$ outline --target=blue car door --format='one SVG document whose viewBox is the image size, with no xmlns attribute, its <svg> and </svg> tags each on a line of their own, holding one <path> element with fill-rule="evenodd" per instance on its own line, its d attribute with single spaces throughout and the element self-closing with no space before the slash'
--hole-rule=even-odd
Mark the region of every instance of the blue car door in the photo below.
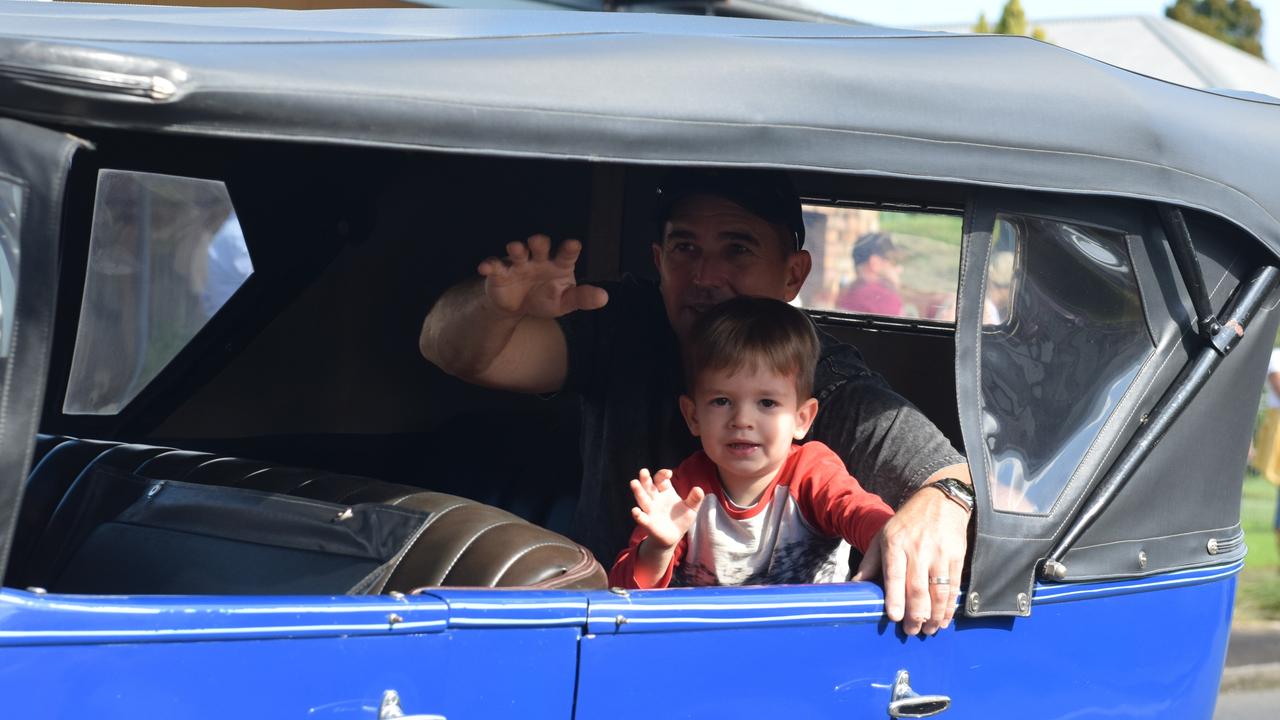
<svg viewBox="0 0 1280 720">
<path fill-rule="evenodd" d="M 955 693 L 955 650 L 961 635 L 949 630 L 932 637 L 907 637 L 884 617 L 882 592 L 870 583 L 832 585 L 673 589 L 593 594 L 587 633 L 582 642 L 578 717 L 644 718 L 789 717 L 824 718 L 885 717 L 898 685 L 898 699 L 907 699 L 907 688 L 919 696 L 947 696 Z M 947 698 L 923 699 L 918 708 L 944 711 Z"/>
<path fill-rule="evenodd" d="M 37 588 L 4 587 L 0 592 L 0 717 L 189 718 L 267 717 L 276 718 L 478 717 L 565 718 L 572 716 L 578 641 L 585 618 L 586 598 L 572 593 L 512 592 L 320 597 L 74 595 L 49 593 Z M 0 118 L 0 379 L 0 574 L 9 558 L 43 400 L 57 293 L 57 264 L 64 189 L 74 156 L 90 147 L 70 135 Z"/>
<path fill-rule="evenodd" d="M 950 718 L 1034 717 L 1052 719 L 1134 717 L 1211 717 L 1223 658 L 1238 562 L 1227 566 L 1113 583 L 1035 587 L 1031 617 L 967 618 L 960 614 L 953 625 L 930 637 L 907 637 L 884 617 L 880 588 L 869 583 L 816 586 L 674 589 L 591 595 L 589 633 L 583 638 L 576 718 L 647 718 L 796 717 L 815 718 L 939 717 Z M 1180 618 L 1176 631 L 1167 624 L 1171 614 Z"/>
</svg>

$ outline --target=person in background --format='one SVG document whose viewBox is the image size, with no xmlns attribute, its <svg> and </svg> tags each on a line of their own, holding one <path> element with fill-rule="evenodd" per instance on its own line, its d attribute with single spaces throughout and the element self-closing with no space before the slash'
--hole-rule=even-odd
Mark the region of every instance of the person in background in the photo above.
<svg viewBox="0 0 1280 720">
<path fill-rule="evenodd" d="M 856 280 L 837 297 L 836 306 L 842 310 L 886 316 L 899 316 L 902 312 L 903 303 L 899 292 L 902 270 L 900 255 L 889 234 L 880 232 L 863 234 L 855 243 L 852 253 L 857 275 Z"/>
<path fill-rule="evenodd" d="M 1274 348 L 1271 354 L 1264 389 L 1266 406 L 1263 421 L 1254 439 L 1254 465 L 1263 476 L 1273 485 L 1280 489 L 1280 348 Z M 1273 523 L 1278 548 L 1280 548 L 1280 497 L 1278 497 L 1276 511 Z"/>
<path fill-rule="evenodd" d="M 1012 286 L 1016 259 L 1013 252 L 1005 250 L 993 252 L 989 265 L 983 312 L 983 324 L 989 326 L 1001 325 L 1009 319 L 1012 299 Z M 956 322 L 956 297 L 952 296 L 938 310 L 933 319 L 948 322 Z"/>
<path fill-rule="evenodd" d="M 985 325 L 1000 325 L 1008 319 L 1012 294 L 1011 289 L 1015 266 L 1015 257 L 1013 252 L 1005 250 L 993 253 L 989 266 L 986 296 L 984 300 L 984 317 L 983 321 Z"/>
</svg>

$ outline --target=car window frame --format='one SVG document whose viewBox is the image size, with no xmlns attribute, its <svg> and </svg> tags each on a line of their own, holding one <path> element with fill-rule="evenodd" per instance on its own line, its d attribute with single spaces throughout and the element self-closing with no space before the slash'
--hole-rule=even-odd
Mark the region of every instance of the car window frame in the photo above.
<svg viewBox="0 0 1280 720">
<path fill-rule="evenodd" d="M 1169 298 L 1152 279 L 1161 276 L 1156 267 L 1165 254 L 1164 235 L 1158 231 L 1152 205 L 1139 201 L 1101 196 L 1035 193 L 995 189 L 976 191 L 966 224 L 956 342 L 956 378 L 965 448 L 980 448 L 967 456 L 977 501 L 969 593 L 966 600 L 968 615 L 1027 615 L 1030 607 L 1017 598 L 1029 598 L 1034 581 L 1036 559 L 1048 551 L 1048 543 L 1068 523 L 1087 494 L 1105 474 L 1140 423 L 1141 409 L 1153 401 L 1151 390 L 1171 352 L 1158 341 L 1176 321 L 1176 311 L 1169 307 Z M 1138 370 L 1092 440 L 1083 458 L 1076 464 L 1049 513 L 1027 514 L 995 509 L 987 479 L 988 463 L 982 417 L 981 362 L 982 306 L 985 296 L 985 276 L 996 218 L 1002 214 L 1025 215 L 1057 222 L 1088 225 L 1122 233 L 1126 239 L 1150 349 L 1140 363 Z"/>
</svg>

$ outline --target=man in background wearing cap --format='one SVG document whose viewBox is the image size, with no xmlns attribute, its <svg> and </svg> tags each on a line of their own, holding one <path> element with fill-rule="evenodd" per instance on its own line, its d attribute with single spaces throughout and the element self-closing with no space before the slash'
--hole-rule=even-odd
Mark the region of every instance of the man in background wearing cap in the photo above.
<svg viewBox="0 0 1280 720">
<path fill-rule="evenodd" d="M 899 262 L 898 251 L 888 233 L 866 233 L 858 238 L 852 251 L 856 272 L 855 282 L 841 292 L 836 301 L 836 306 L 841 309 L 886 316 L 899 316 L 902 312 L 902 302 L 899 290 L 902 268 Z"/>
<path fill-rule="evenodd" d="M 676 400 L 684 389 L 680 346 L 695 317 L 709 307 L 739 294 L 793 300 L 811 269 L 798 197 L 786 174 L 763 171 L 674 171 L 659 187 L 658 218 L 661 229 L 651 251 L 661 281 L 659 286 L 629 277 L 600 287 L 575 284 L 574 269 L 582 245 L 566 239 L 553 255 L 550 238 L 540 235 L 506 245 L 507 257 L 482 260 L 477 277 L 452 288 L 439 299 L 426 318 L 419 344 L 424 356 L 447 372 L 475 384 L 529 393 L 574 392 L 582 398 L 581 452 L 584 470 L 573 536 L 608 563 L 625 544 L 632 526 L 629 481 L 638 467 L 674 467 L 697 447 L 680 414 Z M 883 565 L 887 614 L 910 634 L 935 632 L 953 617 L 964 557 L 968 514 L 962 496 L 940 491 L 968 477 L 964 460 L 930 421 L 866 367 L 857 351 L 822 333 L 822 351 L 814 389 L 822 405 L 810 435 L 837 451 L 860 482 L 899 510 L 875 541 L 854 579 L 872 579 Z"/>
</svg>

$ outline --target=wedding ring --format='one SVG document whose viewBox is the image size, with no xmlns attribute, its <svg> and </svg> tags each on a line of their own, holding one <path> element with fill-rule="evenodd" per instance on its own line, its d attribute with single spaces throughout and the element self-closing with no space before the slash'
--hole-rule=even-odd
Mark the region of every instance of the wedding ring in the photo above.
<svg viewBox="0 0 1280 720">
<path fill-rule="evenodd" d="M 929 584 L 934 585 L 949 585 L 951 581 L 949 577 L 931 577 L 929 580 Z"/>
</svg>

